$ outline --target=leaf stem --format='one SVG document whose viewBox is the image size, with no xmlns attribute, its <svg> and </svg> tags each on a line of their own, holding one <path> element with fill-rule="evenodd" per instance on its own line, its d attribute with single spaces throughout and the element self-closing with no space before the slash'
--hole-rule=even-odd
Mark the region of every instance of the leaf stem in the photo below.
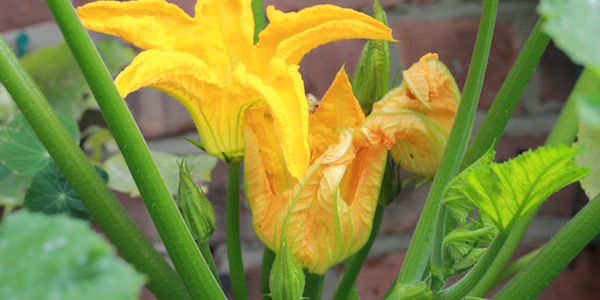
<svg viewBox="0 0 600 300">
<path fill-rule="evenodd" d="M 105 184 L 84 154 L 68 133 L 39 89 L 24 69 L 17 58 L 0 35 L 0 79 L 35 132 L 88 210 L 123 257 L 140 271 L 149 276 L 148 288 L 160 299 L 168 299 L 173 297 L 179 299 L 189 299 L 189 296 L 178 276 L 147 239 Z"/>
<path fill-rule="evenodd" d="M 324 283 L 324 279 L 325 275 L 321 275 L 310 273 L 306 276 L 306 286 L 304 291 L 303 296 L 311 300 L 321 300 L 322 296 L 322 292 Z"/>
<path fill-rule="evenodd" d="M 334 293 L 333 300 L 346 300 L 349 294 L 352 290 L 359 272 L 363 265 L 376 238 L 383 219 L 385 208 L 382 204 L 377 206 L 373 221 L 373 225 L 369 239 L 360 251 L 346 261 L 344 273 Z"/>
<path fill-rule="evenodd" d="M 568 222 L 548 243 L 533 260 L 526 265 L 493 299 L 503 300 L 504 299 L 535 299 L 550 283 L 600 231 L 600 194 L 593 199 Z"/>
<path fill-rule="evenodd" d="M 270 294 L 269 281 L 270 272 L 276 256 L 274 252 L 268 248 L 266 246 L 263 253 L 262 261 L 261 274 L 261 284 L 260 289 L 261 293 L 261 297 L 266 297 L 264 296 Z"/>
<path fill-rule="evenodd" d="M 403 284 L 412 284 L 421 280 L 429 259 L 433 247 L 432 236 L 436 222 L 442 194 L 446 186 L 458 172 L 462 158 L 472 130 L 474 117 L 481 91 L 489 54 L 496 16 L 498 0 L 485 0 L 473 54 L 467 78 L 462 97 L 453 126 L 440 165 L 424 207 L 416 227 L 400 273 L 388 292 L 388 296 L 393 289 Z M 440 243 L 437 247 L 442 247 Z"/>
<path fill-rule="evenodd" d="M 46 0 L 65 39 L 80 67 L 96 99 L 109 128 L 113 134 L 134 179 L 151 217 L 175 267 L 192 298 L 197 299 L 224 299 L 225 297 L 216 280 L 210 271 L 182 218 L 151 156 L 147 146 L 131 114 L 121 97 L 95 47 L 81 23 L 70 1 L 66 0 Z"/>
<path fill-rule="evenodd" d="M 226 235 L 227 253 L 232 283 L 233 295 L 236 300 L 248 299 L 245 277 L 245 273 L 242 259 L 239 223 L 240 199 L 240 179 L 241 161 L 233 161 L 228 163 L 228 184 L 226 210 Z"/>
</svg>

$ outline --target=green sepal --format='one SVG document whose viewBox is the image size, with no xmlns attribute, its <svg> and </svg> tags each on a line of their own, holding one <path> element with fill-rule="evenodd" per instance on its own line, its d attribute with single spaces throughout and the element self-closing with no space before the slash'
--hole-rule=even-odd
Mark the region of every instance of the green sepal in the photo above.
<svg viewBox="0 0 600 300">
<path fill-rule="evenodd" d="M 272 299 L 276 300 L 297 299 L 302 299 L 306 281 L 304 273 L 287 246 L 286 242 L 283 242 L 273 264 L 269 278 L 269 287 Z"/>
<path fill-rule="evenodd" d="M 191 173 L 185 161 L 182 161 L 179 165 L 179 176 L 180 178 L 177 197 L 177 203 L 186 224 L 197 244 L 201 245 L 209 242 L 215 230 L 215 212 L 212 205 L 202 190 L 196 184 L 192 178 Z"/>
<path fill-rule="evenodd" d="M 352 83 L 354 95 L 358 100 L 365 115 L 369 115 L 371 111 L 373 104 L 384 96 L 388 92 L 390 73 L 390 58 L 389 45 L 387 41 L 377 40 L 368 40 L 362 51 L 361 56 L 356 67 Z M 374 0 L 374 18 L 387 25 L 387 20 L 385 12 L 380 4 L 378 0 Z"/>
</svg>

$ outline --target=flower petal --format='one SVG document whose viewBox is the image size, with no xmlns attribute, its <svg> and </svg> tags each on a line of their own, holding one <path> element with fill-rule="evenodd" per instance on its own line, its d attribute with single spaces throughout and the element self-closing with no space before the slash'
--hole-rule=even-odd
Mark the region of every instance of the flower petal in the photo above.
<svg viewBox="0 0 600 300">
<path fill-rule="evenodd" d="M 269 20 L 269 24 L 259 36 L 259 41 L 256 46 L 261 56 L 269 57 L 276 56 L 284 60 L 289 64 L 298 64 L 306 53 L 320 45 L 337 40 L 358 38 L 371 39 L 392 40 L 391 29 L 367 15 L 353 10 L 330 5 L 317 5 L 302 10 L 298 12 L 286 13 L 276 10 L 271 6 L 267 7 L 267 16 Z"/>
<path fill-rule="evenodd" d="M 320 156 L 329 146 L 338 143 L 339 137 L 339 131 L 343 128 L 351 128 L 360 127 L 364 121 L 365 117 L 359 103 L 354 96 L 351 86 L 346 73 L 342 67 L 336 76 L 333 82 L 320 103 L 316 111 L 311 116 L 309 120 L 309 146 L 311 150 L 311 161 Z"/>
</svg>

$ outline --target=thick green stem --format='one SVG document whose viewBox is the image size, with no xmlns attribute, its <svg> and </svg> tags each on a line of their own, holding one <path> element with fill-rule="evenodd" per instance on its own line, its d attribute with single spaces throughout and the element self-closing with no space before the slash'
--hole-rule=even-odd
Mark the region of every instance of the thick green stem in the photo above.
<svg viewBox="0 0 600 300">
<path fill-rule="evenodd" d="M 600 231 L 600 194 L 592 200 L 567 223 L 548 243 L 533 260 L 514 277 L 493 299 L 501 300 L 506 299 L 535 299 L 550 283 Z"/>
<path fill-rule="evenodd" d="M 346 262 L 344 273 L 337 287 L 333 297 L 334 300 L 346 300 L 349 294 L 352 290 L 359 272 L 362 267 L 375 240 L 384 216 L 385 207 L 382 205 L 377 205 L 376 211 L 374 217 L 372 230 L 369 239 L 362 249 L 349 259 Z"/>
<path fill-rule="evenodd" d="M 597 90 L 600 85 L 600 79 L 590 70 L 586 68 L 581 75 L 571 93 L 563 109 L 546 142 L 547 146 L 555 146 L 573 143 L 576 136 L 579 120 L 576 112 L 575 99 L 582 93 L 592 90 Z M 520 220 L 511 232 L 503 248 L 478 285 L 468 294 L 471 296 L 482 297 L 494 287 L 498 276 L 512 256 L 537 213 L 538 209 L 533 209 Z"/>
<path fill-rule="evenodd" d="M 521 98 L 522 94 L 536 67 L 551 37 L 542 32 L 543 20 L 539 19 L 534 27 L 500 89 L 492 105 L 487 113 L 483 122 L 464 157 L 462 168 L 464 169 L 473 163 L 498 142 L 517 104 Z"/>
<path fill-rule="evenodd" d="M 412 284 L 421 280 L 426 267 L 428 263 L 432 248 L 432 236 L 436 222 L 442 194 L 446 186 L 458 172 L 466 146 L 468 142 L 473 125 L 473 121 L 482 86 L 488 59 L 496 16 L 498 0 L 485 0 L 482 15 L 471 62 L 461 101 L 438 171 L 418 222 L 400 273 L 388 293 L 402 284 Z"/>
<path fill-rule="evenodd" d="M 516 274 L 532 260 L 543 248 L 543 246 L 536 249 L 524 255 L 503 269 L 503 271 L 499 274 L 494 283 L 493 286 L 496 286 L 507 280 L 512 277 Z"/>
<path fill-rule="evenodd" d="M 202 255 L 204 259 L 207 263 L 211 272 L 216 279 L 219 283 L 220 286 L 221 284 L 213 257 L 209 245 L 205 243 L 206 244 L 199 244 L 198 246 Z"/>
<path fill-rule="evenodd" d="M 176 206 L 156 166 L 144 140 L 127 107 L 121 97 L 96 49 L 79 20 L 77 15 L 69 0 L 46 0 L 65 39 L 80 67 L 90 87 L 106 121 L 122 153 L 160 236 L 173 263 L 189 293 L 194 299 L 224 299 L 225 297 L 219 285 L 199 251 Z"/>
<path fill-rule="evenodd" d="M 455 300 L 462 299 L 477 283 L 483 275 L 498 253 L 501 249 L 508 235 L 503 232 L 499 232 L 498 234 L 490 244 L 483 256 L 467 274 L 467 275 L 460 280 L 455 284 L 439 293 L 437 299 L 442 299 Z"/>
<path fill-rule="evenodd" d="M 84 154 L 68 133 L 39 89 L 24 69 L 5 41 L 0 37 L 0 79 L 31 126 L 86 207 L 107 236 L 117 248 L 120 254 L 140 271 L 148 275 L 149 279 L 147 286 L 158 298 L 163 299 L 175 298 L 188 300 L 189 296 L 178 276 L 165 261 L 146 238 L 101 179 Z"/>
<path fill-rule="evenodd" d="M 244 268 L 242 258 L 239 223 L 240 199 L 240 168 L 241 164 L 238 160 L 228 163 L 229 168 L 226 210 L 226 235 L 227 253 L 232 283 L 233 295 L 236 300 L 247 299 L 247 292 Z"/>
<path fill-rule="evenodd" d="M 324 276 L 326 275 L 321 275 L 309 273 L 306 277 L 306 284 L 303 296 L 311 300 L 321 300 L 322 296 L 322 292 L 324 283 Z"/>
<path fill-rule="evenodd" d="M 271 269 L 276 257 L 275 253 L 271 250 L 265 247 L 263 254 L 262 260 L 261 275 L 261 285 L 260 287 L 261 295 L 263 298 L 270 293 L 269 282 L 269 278 Z"/>
</svg>

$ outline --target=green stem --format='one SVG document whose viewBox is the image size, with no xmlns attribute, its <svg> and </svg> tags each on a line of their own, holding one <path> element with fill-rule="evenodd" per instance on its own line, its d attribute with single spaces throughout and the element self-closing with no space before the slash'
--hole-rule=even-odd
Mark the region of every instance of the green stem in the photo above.
<svg viewBox="0 0 600 300">
<path fill-rule="evenodd" d="M 165 261 L 146 238 L 101 179 L 84 154 L 68 133 L 39 89 L 24 69 L 17 58 L 0 35 L 0 79 L 31 126 L 88 210 L 123 257 L 140 271 L 148 275 L 149 279 L 147 286 L 158 298 L 163 299 L 175 298 L 190 299 L 178 276 Z"/>
<path fill-rule="evenodd" d="M 588 91 L 597 89 L 600 85 L 600 81 L 591 70 L 585 68 L 574 87 L 563 109 L 546 142 L 547 146 L 556 146 L 572 143 L 576 136 L 578 124 L 579 123 L 575 105 L 575 100 L 577 96 Z M 469 294 L 471 296 L 482 297 L 495 286 L 496 279 L 500 273 L 504 269 L 536 215 L 539 208 L 535 208 L 523 217 L 512 230 L 507 241 L 495 260 L 479 283 Z"/>
<path fill-rule="evenodd" d="M 439 293 L 437 299 L 442 299 L 455 300 L 461 299 L 476 285 L 478 281 L 485 273 L 487 269 L 501 249 L 508 236 L 505 232 L 499 232 L 498 234 L 491 243 L 486 251 L 479 261 L 475 265 L 467 274 L 467 275 L 460 280 L 455 284 Z"/>
<path fill-rule="evenodd" d="M 320 300 L 322 296 L 322 292 L 324 283 L 324 276 L 326 275 L 321 275 L 309 273 L 306 277 L 306 284 L 303 296 L 311 300 Z"/>
<path fill-rule="evenodd" d="M 481 91 L 485 72 L 487 64 L 496 16 L 498 0 L 485 0 L 483 10 L 472 58 L 460 105 L 437 173 L 433 182 L 432 187 L 416 227 L 400 273 L 392 286 L 388 291 L 388 295 L 395 288 L 403 284 L 412 284 L 421 280 L 425 269 L 428 263 L 432 248 L 432 236 L 436 222 L 438 209 L 440 205 L 441 196 L 446 186 L 457 173 L 472 129 L 474 116 Z"/>
<path fill-rule="evenodd" d="M 263 5 L 262 0 L 252 0 L 252 5 L 251 3 L 254 18 L 254 22 L 255 26 L 254 31 L 254 42 L 255 44 L 258 40 L 259 33 L 266 27 L 266 22 L 264 9 Z"/>
<path fill-rule="evenodd" d="M 337 287 L 333 297 L 334 300 L 346 300 L 349 294 L 353 289 L 357 276 L 365 261 L 370 251 L 375 240 L 384 216 L 385 207 L 382 205 L 377 205 L 377 206 L 373 221 L 373 225 L 369 239 L 360 251 L 346 261 L 344 273 Z"/>
<path fill-rule="evenodd" d="M 524 255 L 511 264 L 504 268 L 502 272 L 499 274 L 494 283 L 493 286 L 498 286 L 498 285 L 512 277 L 524 267 L 540 252 L 543 246 L 536 249 Z"/>
<path fill-rule="evenodd" d="M 600 231 L 600 194 L 592 200 L 569 221 L 548 243 L 532 261 L 525 266 L 493 299 L 503 300 L 504 299 L 535 299 L 550 283 Z"/>
<path fill-rule="evenodd" d="M 226 235 L 227 253 L 232 283 L 233 295 L 236 300 L 247 299 L 247 292 L 244 268 L 242 258 L 239 223 L 240 199 L 240 171 L 241 161 L 234 161 L 228 163 L 228 185 L 226 211 Z"/>
<path fill-rule="evenodd" d="M 207 263 L 212 274 L 215 277 L 221 287 L 221 284 L 213 257 L 209 246 L 206 242 L 205 244 L 199 244 L 198 246 L 201 253 L 204 259 Z"/>
<path fill-rule="evenodd" d="M 274 252 L 266 247 L 265 248 L 263 254 L 262 262 L 261 275 L 261 287 L 260 285 L 261 296 L 264 297 L 270 293 L 269 282 L 269 278 L 271 269 L 276 256 Z"/>
<path fill-rule="evenodd" d="M 156 166 L 144 140 L 132 116 L 114 84 L 111 77 L 87 33 L 80 22 L 71 2 L 67 0 L 46 0 L 66 41 L 78 63 L 90 87 L 106 121 L 121 151 L 134 179 L 151 217 L 171 259 L 190 295 L 195 299 L 224 299 L 225 297 L 219 285 L 199 251 L 176 206 Z"/>
<path fill-rule="evenodd" d="M 498 142 L 517 104 L 521 98 L 522 94 L 550 40 L 549 36 L 542 32 L 543 20 L 539 18 L 500 89 L 482 124 L 474 138 L 463 160 L 462 169 L 466 168 L 478 159 Z"/>
</svg>

